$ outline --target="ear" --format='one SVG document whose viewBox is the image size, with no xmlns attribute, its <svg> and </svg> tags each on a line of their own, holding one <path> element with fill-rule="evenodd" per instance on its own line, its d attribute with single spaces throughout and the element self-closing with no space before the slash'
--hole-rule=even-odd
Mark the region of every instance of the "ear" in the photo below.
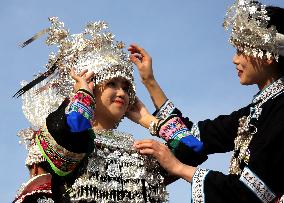
<svg viewBox="0 0 284 203">
<path fill-rule="evenodd" d="M 33 175 L 36 176 L 38 175 L 38 168 L 37 164 L 33 164 Z"/>
<path fill-rule="evenodd" d="M 271 58 L 272 59 L 267 59 L 266 62 L 268 65 L 272 65 L 272 64 L 276 63 L 276 60 Z"/>
</svg>

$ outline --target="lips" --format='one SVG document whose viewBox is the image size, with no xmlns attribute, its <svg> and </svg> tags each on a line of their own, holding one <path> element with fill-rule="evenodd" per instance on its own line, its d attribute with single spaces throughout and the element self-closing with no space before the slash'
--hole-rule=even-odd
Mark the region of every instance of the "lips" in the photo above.
<svg viewBox="0 0 284 203">
<path fill-rule="evenodd" d="M 243 71 L 237 68 L 237 72 L 239 77 L 242 75 Z"/>
<path fill-rule="evenodd" d="M 114 103 L 121 105 L 124 105 L 125 104 L 124 100 L 120 99 L 116 99 L 115 98 Z"/>
<path fill-rule="evenodd" d="M 240 77 L 241 73 L 240 71 L 237 71 L 238 76 Z"/>
</svg>

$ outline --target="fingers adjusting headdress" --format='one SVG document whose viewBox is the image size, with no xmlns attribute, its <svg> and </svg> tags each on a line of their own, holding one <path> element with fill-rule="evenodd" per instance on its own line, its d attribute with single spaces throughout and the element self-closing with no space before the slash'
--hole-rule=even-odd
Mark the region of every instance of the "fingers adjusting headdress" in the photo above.
<svg viewBox="0 0 284 203">
<path fill-rule="evenodd" d="M 28 120 L 36 127 L 42 126 L 48 114 L 57 109 L 64 99 L 72 94 L 74 81 L 71 77 L 70 71 L 73 67 L 77 73 L 84 69 L 88 69 L 94 71 L 95 79 L 95 85 L 116 77 L 121 77 L 127 80 L 130 85 L 129 91 L 130 99 L 130 103 L 134 103 L 135 97 L 135 88 L 133 74 L 133 68 L 127 54 L 123 51 L 124 43 L 115 41 L 112 33 L 107 31 L 108 27 L 106 23 L 101 21 L 95 22 L 91 22 L 87 24 L 83 33 L 69 35 L 69 31 L 65 28 L 64 23 L 59 21 L 57 17 L 52 17 L 48 19 L 52 22 L 50 27 L 39 32 L 20 46 L 24 47 L 42 35 L 47 33 L 48 35 L 46 42 L 47 45 L 57 45 L 59 52 L 50 54 L 48 64 L 46 65 L 47 69 L 44 73 L 40 74 L 30 83 L 25 82 L 22 84 L 23 88 L 18 91 L 14 96 L 23 96 L 23 111 Z"/>
<path fill-rule="evenodd" d="M 269 59 L 274 58 L 278 60 L 279 55 L 284 57 L 284 34 L 278 33 L 275 26 L 269 26 L 268 28 L 270 18 L 267 14 L 266 6 L 256 1 L 250 0 L 237 0 L 228 10 L 226 14 L 225 20 L 223 25 L 226 29 L 231 26 L 232 30 L 230 40 L 230 41 L 237 49 L 243 52 L 247 55 L 250 55 L 256 57 Z"/>
</svg>

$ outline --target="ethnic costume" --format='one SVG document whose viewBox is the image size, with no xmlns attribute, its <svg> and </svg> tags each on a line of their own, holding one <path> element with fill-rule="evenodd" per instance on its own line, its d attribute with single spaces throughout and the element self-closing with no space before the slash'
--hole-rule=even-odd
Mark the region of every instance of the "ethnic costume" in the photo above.
<svg viewBox="0 0 284 203">
<path fill-rule="evenodd" d="M 13 203 L 54 203 L 54 201 L 51 188 L 52 176 L 49 172 L 44 174 L 36 175 L 30 179 L 25 183 L 23 183 L 17 192 L 15 199 Z M 21 139 L 20 143 L 24 143 L 28 150 L 28 154 L 25 163 L 27 167 L 30 167 L 34 164 L 39 164 L 47 161 L 42 155 L 35 141 L 35 133 L 32 129 L 27 129 L 19 132 L 18 135 Z"/>
<path fill-rule="evenodd" d="M 52 180 L 51 174 L 47 173 L 49 174 L 44 174 L 36 176 L 32 178 L 26 183 L 24 183 L 18 191 L 18 193 L 13 203 L 54 203 L 53 196 L 52 198 L 51 183 L 51 178 Z"/>
<path fill-rule="evenodd" d="M 183 117 L 180 111 L 171 104 L 172 108 L 165 120 L 159 127 L 159 136 L 165 139 L 176 156 L 182 161 L 192 159 L 191 153 L 197 153 L 201 157 L 195 165 L 200 164 L 208 154 L 229 152 L 234 151 L 230 165 L 229 176 L 218 172 L 198 168 L 194 175 L 192 183 L 192 196 L 193 202 L 271 202 L 284 193 L 283 183 L 284 179 L 282 164 L 284 160 L 284 150 L 282 146 L 284 142 L 284 78 L 282 78 L 272 84 L 254 98 L 251 104 L 229 115 L 220 116 L 213 120 L 209 120 L 201 121 L 196 124 L 192 123 L 188 118 Z M 168 106 L 172 102 L 168 102 L 164 105 Z"/>
<path fill-rule="evenodd" d="M 252 103 L 245 107 L 228 115 L 222 115 L 213 120 L 205 120 L 194 124 L 187 118 L 185 118 L 172 102 L 167 101 L 155 115 L 162 120 L 157 127 L 157 135 L 165 140 L 177 158 L 183 162 L 190 165 L 197 166 L 207 159 L 207 155 L 215 153 L 223 153 L 233 151 L 229 169 L 229 175 L 224 175 L 223 173 L 205 169 L 197 168 L 192 180 L 192 198 L 193 202 L 223 203 L 258 202 L 283 202 L 284 186 L 283 188 L 284 177 L 282 164 L 284 159 L 284 76 L 271 84 L 259 93 L 253 98 Z M 279 56 L 283 56 L 284 35 L 277 33 L 275 27 L 266 28 L 269 19 L 266 13 L 265 6 L 256 3 L 252 1 L 243 0 L 239 0 L 230 8 L 227 18 L 225 22 L 225 26 L 232 25 L 233 29 L 230 41 L 239 50 L 251 56 L 269 59 L 273 58 L 277 61 Z"/>
<path fill-rule="evenodd" d="M 92 22 L 87 25 L 84 33 L 72 35 L 64 28 L 64 24 L 56 18 L 50 18 L 52 26 L 39 33 L 23 44 L 23 46 L 44 33 L 48 33 L 47 44 L 58 44 L 59 52 L 50 56 L 49 62 L 47 66 L 48 70 L 23 87 L 16 95 L 23 95 L 23 108 L 26 116 L 33 126 L 38 128 L 36 139 L 39 148 L 53 170 L 56 177 L 62 177 L 58 184 L 64 185 L 64 190 L 60 190 L 60 201 L 73 202 L 167 202 L 167 194 L 163 174 L 158 162 L 148 157 L 139 155 L 132 147 L 134 141 L 131 135 L 114 130 L 97 132 L 92 129 L 92 122 L 96 115 L 95 98 L 86 89 L 79 89 L 74 95 L 73 90 L 73 80 L 70 75 L 70 68 L 74 68 L 77 73 L 86 68 L 93 71 L 95 76 L 94 81 L 96 85 L 117 77 L 125 78 L 131 84 L 128 92 L 130 99 L 130 104 L 134 104 L 135 90 L 132 65 L 123 50 L 123 44 L 119 42 L 114 42 L 112 33 L 103 32 L 107 27 L 106 22 Z"/>
</svg>

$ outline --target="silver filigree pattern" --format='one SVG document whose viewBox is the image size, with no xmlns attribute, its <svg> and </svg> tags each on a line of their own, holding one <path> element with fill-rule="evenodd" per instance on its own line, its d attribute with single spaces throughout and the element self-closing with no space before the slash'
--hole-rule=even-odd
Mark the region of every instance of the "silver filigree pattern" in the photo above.
<svg viewBox="0 0 284 203">
<path fill-rule="evenodd" d="M 168 99 L 159 110 L 157 113 L 156 117 L 159 119 L 164 120 L 169 117 L 172 112 L 175 108 L 175 105 L 169 100 Z"/>
<path fill-rule="evenodd" d="M 81 200 L 103 202 L 136 202 L 145 202 L 143 198 L 143 192 L 146 192 L 147 202 L 167 202 L 168 196 L 164 182 L 164 178 L 162 174 L 158 162 L 152 158 L 138 154 L 132 147 L 134 142 L 133 138 L 130 134 L 124 133 L 115 130 L 113 131 L 106 131 L 96 132 L 95 144 L 96 146 L 96 151 L 89 155 L 86 167 L 75 181 L 70 190 L 71 202 L 77 202 Z"/>
<path fill-rule="evenodd" d="M 198 123 L 194 123 L 191 128 L 190 130 L 190 134 L 191 134 L 197 139 L 200 141 L 201 140 L 200 135 L 200 131 L 198 125 Z"/>
<path fill-rule="evenodd" d="M 279 201 L 279 203 L 284 203 L 284 196 L 283 194 Z"/>
<path fill-rule="evenodd" d="M 35 78 L 46 75 L 46 78 L 23 94 L 23 111 L 26 117 L 33 126 L 39 128 L 43 125 L 48 114 L 58 108 L 64 98 L 69 97 L 73 95 L 73 86 L 75 81 L 71 78 L 70 71 L 74 67 L 76 74 L 85 69 L 87 69 L 94 72 L 94 84 L 101 84 L 110 79 L 118 77 L 126 79 L 129 83 L 129 90 L 130 104 L 133 104 L 135 100 L 135 88 L 132 64 L 128 56 L 123 49 L 125 44 L 115 41 L 114 36 L 108 29 L 107 23 L 102 21 L 94 22 L 89 22 L 86 26 L 84 32 L 71 35 L 62 22 L 56 17 L 49 18 L 51 25 L 44 33 L 48 34 L 46 42 L 47 45 L 56 45 L 58 49 L 57 53 L 50 53 L 48 62 L 46 66 L 47 72 L 38 74 Z M 25 86 L 28 82 L 24 82 L 21 86 Z M 25 45 L 29 43 L 28 39 Z"/>
<path fill-rule="evenodd" d="M 54 201 L 50 198 L 39 198 L 38 200 L 37 198 L 37 203 L 54 203 Z"/>
<path fill-rule="evenodd" d="M 252 191 L 253 191 L 258 198 L 264 203 L 268 203 L 273 201 L 276 197 L 276 196 L 265 184 L 262 180 L 247 167 L 245 167 L 241 175 L 240 180 L 242 182 Z"/>
<path fill-rule="evenodd" d="M 35 138 L 35 132 L 32 128 L 28 128 L 26 129 L 20 130 L 17 135 L 18 135 L 21 140 L 19 142 L 20 144 L 24 144 L 25 145 L 28 152 L 25 162 L 25 165 L 28 166 L 32 166 L 32 164 L 37 164 L 43 162 L 47 161 L 46 160 L 43 156 L 39 148 L 36 143 Z"/>
<path fill-rule="evenodd" d="M 223 25 L 225 28 L 232 27 L 230 41 L 238 50 L 243 52 L 248 55 L 261 58 L 265 58 L 269 59 L 274 58 L 278 60 L 279 55 L 284 56 L 284 35 L 277 32 L 276 27 L 271 25 L 268 29 L 268 23 L 271 18 L 267 15 L 266 6 L 256 2 L 252 0 L 236 0 L 236 2 L 228 9 Z"/>
</svg>

